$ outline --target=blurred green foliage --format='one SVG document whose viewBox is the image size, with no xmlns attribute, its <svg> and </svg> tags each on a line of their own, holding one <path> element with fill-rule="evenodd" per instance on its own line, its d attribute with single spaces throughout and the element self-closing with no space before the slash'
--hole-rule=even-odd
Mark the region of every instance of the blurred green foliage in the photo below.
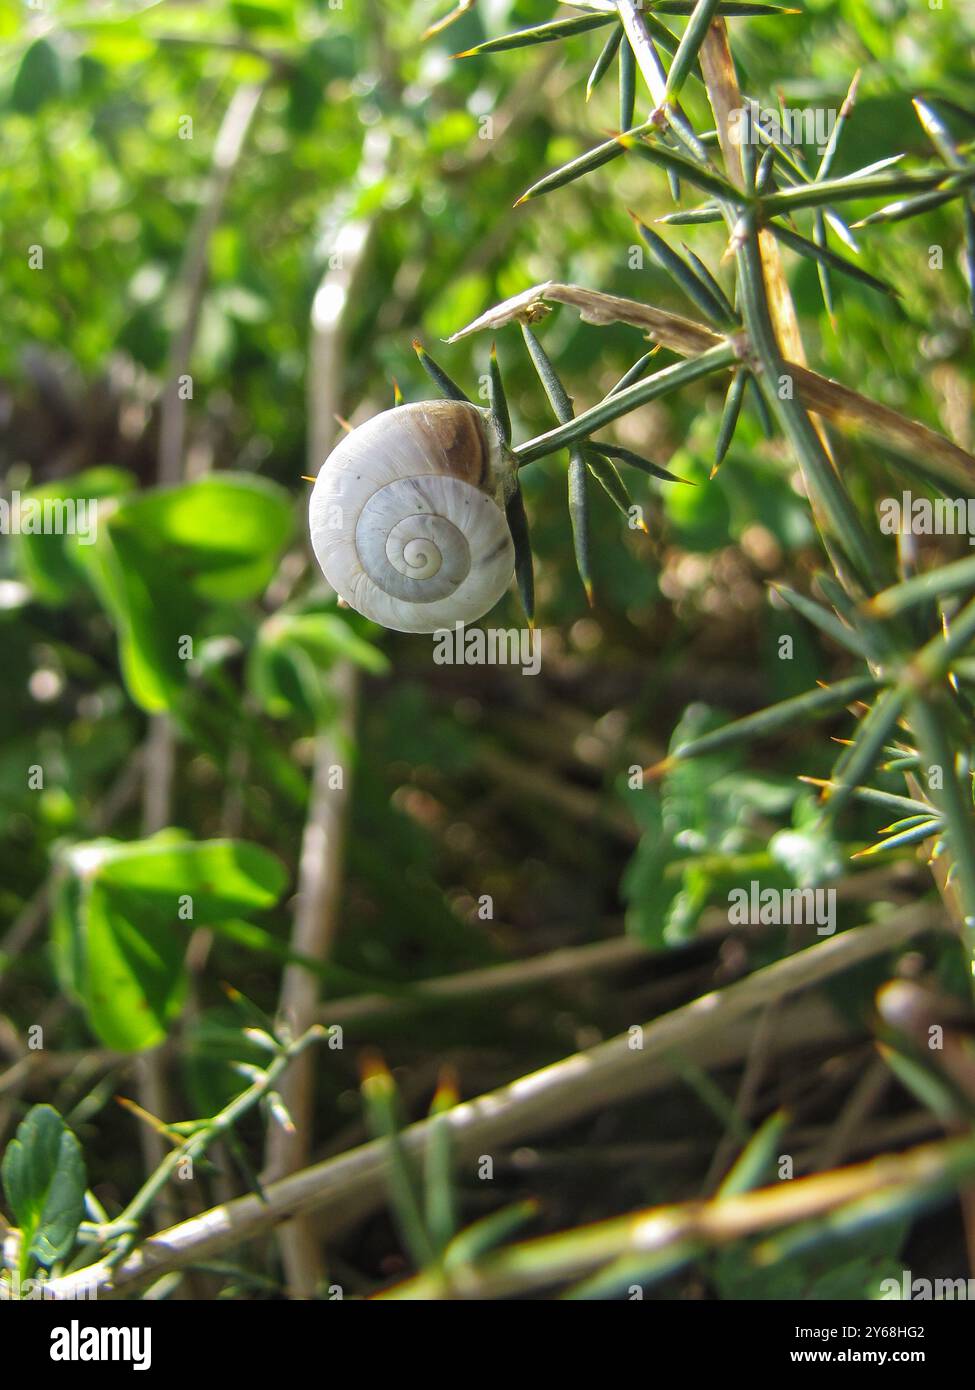
<svg viewBox="0 0 975 1390">
<path fill-rule="evenodd" d="M 308 399 L 308 326 L 313 296 L 351 218 L 369 220 L 373 231 L 346 325 L 341 396 L 346 412 L 387 406 L 395 377 L 409 400 L 429 394 L 409 342 L 418 333 L 472 397 L 487 400 L 489 340 L 436 344 L 494 303 L 545 279 L 573 282 L 691 313 L 674 281 L 636 244 L 628 206 L 648 223 L 670 209 L 665 183 L 628 158 L 514 211 L 525 189 L 617 128 L 614 83 L 602 82 L 585 112 L 580 96 L 603 37 L 454 62 L 450 54 L 552 14 L 547 2 L 491 0 L 424 45 L 419 36 L 444 5 L 278 0 L 197 5 L 47 3 L 40 9 L 0 0 L 0 133 L 6 165 L 0 196 L 6 298 L 0 352 L 0 469 L 5 497 L 100 497 L 98 538 L 23 535 L 0 550 L 0 702 L 9 722 L 0 756 L 0 916 L 14 922 L 58 865 L 51 949 L 0 961 L 25 1027 L 61 987 L 80 1008 L 63 1024 L 63 1045 L 146 1049 L 175 1028 L 189 994 L 185 941 L 165 903 L 175 887 L 196 897 L 196 922 L 217 929 L 180 1056 L 194 1104 L 213 1108 L 230 1094 L 225 1062 L 242 1059 L 215 982 L 229 977 L 273 1010 L 286 951 L 307 795 L 311 739 L 339 713 L 330 677 L 338 663 L 354 663 L 364 682 L 333 994 L 385 987 L 610 935 L 617 917 L 651 947 L 688 944 L 702 912 L 758 865 L 767 884 L 816 882 L 876 831 L 882 815 L 851 809 L 841 845 L 813 836 L 797 772 L 825 775 L 833 755 L 822 729 L 801 727 L 744 759 L 724 754 L 679 767 L 655 790 L 633 788 L 631 736 L 657 757 L 714 722 L 847 673 L 846 655 L 765 593 L 772 576 L 806 587 L 820 556 L 788 451 L 765 439 L 749 399 L 722 470 L 709 482 L 721 415 L 722 383 L 705 383 L 618 423 L 615 437 L 688 481 L 674 486 L 629 474 L 651 536 L 629 529 L 602 490 L 593 490 L 593 613 L 575 573 L 565 515 L 565 455 L 529 467 L 521 477 L 534 547 L 544 675 L 537 689 L 517 674 L 434 670 L 420 641 L 378 632 L 325 597 L 307 563 L 304 526 Z M 900 0 L 814 0 L 799 19 L 734 20 L 734 46 L 745 90 L 766 104 L 838 108 L 858 66 L 864 74 L 836 173 L 900 151 L 930 157 L 909 102 L 918 91 L 941 98 L 966 132 L 973 16 Z M 970 430 L 971 342 L 956 209 L 861 234 L 863 267 L 893 281 L 896 300 L 844 279 L 831 322 L 812 266 L 784 253 L 805 339 L 817 369 L 951 434 Z M 258 114 L 206 248 L 206 281 L 191 358 L 187 481 L 166 492 L 155 488 L 161 391 L 184 316 L 186 254 L 215 176 L 216 136 L 239 84 L 262 84 Z M 537 330 L 578 410 L 595 402 L 647 347 L 635 328 L 587 326 L 563 309 Z M 104 840 L 99 813 L 143 745 L 149 713 L 174 717 L 180 774 L 171 807 L 175 833 L 146 838 L 136 796 L 124 797 Z M 573 1049 L 584 1028 L 560 1011 L 510 1011 L 499 1071 L 517 1073 Z M 426 1048 L 497 1043 L 492 1002 L 417 1020 L 397 1040 L 407 1061 Z M 517 442 L 549 428 L 551 415 L 514 327 L 497 340 Z M 795 1296 L 852 1296 L 888 1267 L 893 1237 L 824 1282 L 814 1261 L 793 1268 Z M 839 463 L 855 491 L 905 476 L 873 444 L 843 438 Z M 319 1084 L 329 1124 L 346 1120 L 353 1077 L 337 1070 Z M 693 247 L 730 293 L 721 228 L 699 227 Z M 766 1297 L 761 1275 L 717 1264 L 717 1290 Z M 389 142 L 383 174 L 365 179 L 369 141 Z M 708 123 L 699 83 L 681 95 L 698 130 Z M 633 1178 L 640 1199 L 666 1195 L 674 1179 Z M 513 593 L 496 613 L 502 626 L 522 621 Z M 527 788 L 510 763 L 539 774 Z"/>
</svg>

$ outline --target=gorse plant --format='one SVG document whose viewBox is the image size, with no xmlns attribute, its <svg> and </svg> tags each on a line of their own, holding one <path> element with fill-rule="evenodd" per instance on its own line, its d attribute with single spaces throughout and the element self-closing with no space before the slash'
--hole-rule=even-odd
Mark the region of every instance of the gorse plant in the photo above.
<svg viewBox="0 0 975 1390">
<path fill-rule="evenodd" d="M 677 764 L 857 702 L 858 724 L 821 788 L 821 823 L 829 827 L 852 797 L 870 797 L 869 781 L 878 768 L 904 770 L 915 794 L 896 801 L 903 814 L 888 828 L 887 846 L 929 842 L 942 861 L 939 882 L 959 927 L 975 978 L 975 838 L 970 701 L 964 659 L 975 632 L 975 567 L 964 561 L 916 576 L 910 546 L 881 543 L 875 516 L 860 509 L 846 483 L 822 415 L 850 417 L 943 497 L 949 481 L 969 495 L 975 478 L 975 459 L 943 440 L 934 457 L 922 447 L 922 428 L 809 371 L 779 252 L 780 245 L 815 264 L 827 310 L 834 313 L 833 272 L 890 296 L 896 290 L 829 244 L 830 233 L 856 254 L 854 230 L 918 217 L 948 202 L 959 207 L 970 284 L 975 297 L 975 165 L 972 142 L 955 139 L 938 108 L 918 96 L 914 106 L 937 163 L 911 169 L 896 153 L 843 176 L 831 173 L 845 124 L 852 117 L 859 76 L 855 74 L 816 169 L 758 119 L 739 87 L 725 20 L 773 14 L 786 24 L 794 12 L 768 5 L 702 0 L 690 4 L 607 2 L 576 5 L 585 13 L 493 39 L 459 56 L 465 58 L 565 39 L 593 29 L 609 29 L 586 86 L 587 97 L 615 61 L 619 76 L 621 133 L 532 184 L 519 203 L 549 195 L 615 159 L 634 156 L 656 168 L 678 200 L 687 189 L 706 200 L 660 220 L 674 225 L 724 221 L 735 274 L 730 292 L 689 247 L 682 253 L 633 213 L 638 233 L 660 265 L 708 324 L 675 319 L 658 309 L 570 286 L 540 286 L 494 308 L 456 336 L 518 320 L 555 415 L 558 427 L 512 451 L 519 467 L 567 447 L 569 506 L 578 569 L 590 598 L 588 473 L 603 485 L 625 513 L 631 505 L 614 460 L 672 479 L 673 475 L 634 454 L 593 438 L 593 432 L 642 405 L 713 374 L 732 371 L 716 447 L 715 472 L 728 452 L 749 383 L 792 450 L 831 569 L 818 578 L 819 600 L 779 586 L 781 599 L 865 664 L 866 675 L 816 689 L 677 746 L 648 776 L 658 776 Z M 595 322 L 619 320 L 643 327 L 649 340 L 683 354 L 684 361 L 646 375 L 650 360 L 645 355 L 602 401 L 574 418 L 569 396 L 530 327 L 550 299 L 570 303 Z M 700 75 L 715 126 L 697 131 L 680 99 L 692 76 Z M 523 531 L 518 571 L 527 612 L 531 613 L 531 568 Z M 636 70 L 642 76 L 652 104 L 645 120 L 634 126 Z M 883 204 L 850 226 L 841 213 L 868 200 Z M 668 14 L 690 16 L 680 36 L 667 27 Z M 955 119 L 971 128 L 972 114 L 960 109 Z M 797 217 L 811 220 L 810 236 L 798 230 Z"/>
</svg>

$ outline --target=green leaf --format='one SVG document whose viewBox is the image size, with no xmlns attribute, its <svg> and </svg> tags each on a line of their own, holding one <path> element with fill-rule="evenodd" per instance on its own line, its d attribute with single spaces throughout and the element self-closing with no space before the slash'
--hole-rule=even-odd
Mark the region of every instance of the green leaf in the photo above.
<svg viewBox="0 0 975 1390">
<path fill-rule="evenodd" d="M 641 378 L 656 355 L 657 349 L 651 349 L 640 357 L 627 371 L 613 387 L 607 393 L 607 397 L 617 394 Z"/>
<path fill-rule="evenodd" d="M 99 531 L 97 543 L 78 551 L 117 630 L 123 675 L 133 700 L 150 713 L 174 707 L 183 689 L 197 642 L 205 636 L 214 609 L 233 607 L 259 594 L 272 578 L 293 526 L 290 500 L 278 486 L 249 475 L 216 474 L 179 487 L 155 490 L 121 504 Z"/>
<path fill-rule="evenodd" d="M 77 591 L 85 576 L 84 563 L 78 558 L 78 549 L 95 543 L 99 525 L 105 522 L 110 512 L 111 501 L 133 491 L 136 480 L 130 472 L 112 467 L 97 467 L 33 489 L 21 498 L 19 524 L 21 530 L 15 536 L 14 553 L 22 575 L 40 601 L 53 606 L 66 605 Z M 28 524 L 35 525 L 35 517 L 45 528 L 36 532 L 22 529 Z"/>
<path fill-rule="evenodd" d="M 711 201 L 696 208 L 680 210 L 659 217 L 655 220 L 662 225 L 700 225 L 709 224 L 721 221 L 722 215 L 720 208 Z"/>
<path fill-rule="evenodd" d="M 21 1231 L 21 1269 L 26 1272 L 32 1259 L 47 1268 L 70 1253 L 84 1212 L 84 1201 L 87 1182 L 83 1154 L 78 1140 L 55 1109 L 44 1104 L 33 1107 L 20 1124 L 4 1155 L 2 1166 L 2 1180 L 8 1206 Z"/>
<path fill-rule="evenodd" d="M 831 879 L 839 878 L 843 871 L 843 861 L 838 847 L 822 819 L 816 806 L 807 796 L 797 800 L 793 814 L 794 828 L 779 831 L 770 839 L 768 848 L 773 860 L 783 867 L 798 889 L 814 888 Z"/>
<path fill-rule="evenodd" d="M 513 1237 L 516 1232 L 538 1215 L 539 1205 L 535 1199 L 529 1198 L 503 1208 L 475 1221 L 456 1236 L 445 1251 L 443 1259 L 444 1268 L 449 1271 L 456 1270 L 473 1263 L 483 1255 Z"/>
<path fill-rule="evenodd" d="M 146 840 L 128 844 L 106 839 L 74 845 L 61 856 L 66 871 L 57 895 L 52 926 L 55 961 L 62 986 L 84 1009 L 93 1032 L 108 1046 L 124 1051 L 137 1051 L 162 1042 L 181 1010 L 186 992 L 185 948 L 188 927 L 271 907 L 279 900 L 288 878 L 281 861 L 261 847 L 237 840 L 191 841 L 174 832 L 163 832 Z"/>
<path fill-rule="evenodd" d="M 816 176 L 817 181 L 828 178 L 844 127 L 854 108 L 861 72 L 857 70 L 851 82 L 824 150 Z"/>
<path fill-rule="evenodd" d="M 265 621 L 259 629 L 248 659 L 248 683 L 265 710 L 276 718 L 298 713 L 320 724 L 336 709 L 331 688 L 330 673 L 337 661 L 349 661 L 371 674 L 380 675 L 389 671 L 388 661 L 381 650 L 359 634 L 352 624 L 331 608 L 307 609 L 296 612 L 280 611 Z"/>
<path fill-rule="evenodd" d="M 53 45 L 46 38 L 39 38 L 27 48 L 21 60 L 11 89 L 10 102 L 12 109 L 26 115 L 34 115 L 46 104 L 61 95 L 63 84 L 61 60 Z"/>
<path fill-rule="evenodd" d="M 943 820 L 919 817 L 916 823 L 909 828 L 887 836 L 850 857 L 860 859 L 874 856 L 879 853 L 912 847 L 927 840 L 940 835 L 944 827 Z"/>
<path fill-rule="evenodd" d="M 690 940 L 715 887 L 715 875 L 695 857 L 712 853 L 726 856 L 740 848 L 741 825 L 752 796 L 736 769 L 737 754 L 721 749 L 700 762 L 673 765 L 659 788 L 628 791 L 625 801 L 641 828 L 641 840 L 623 876 L 622 891 L 627 904 L 626 927 L 650 947 L 672 946 Z M 670 750 L 705 736 L 722 717 L 707 705 L 689 705 L 670 740 Z"/>
</svg>

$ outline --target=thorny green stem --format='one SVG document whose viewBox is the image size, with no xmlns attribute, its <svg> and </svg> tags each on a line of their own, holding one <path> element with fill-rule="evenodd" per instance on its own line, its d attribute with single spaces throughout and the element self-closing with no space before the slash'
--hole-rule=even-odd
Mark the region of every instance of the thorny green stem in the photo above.
<svg viewBox="0 0 975 1390">
<path fill-rule="evenodd" d="M 778 344 L 768 308 L 754 213 L 745 211 L 737 224 L 741 235 L 737 237 L 736 260 L 741 290 L 740 306 L 752 349 L 769 384 L 772 404 L 781 427 L 799 459 L 812 494 L 813 509 L 821 511 L 842 548 L 844 556 L 872 593 L 889 581 L 875 542 L 870 538 L 849 495 L 826 452 L 797 394 Z"/>
<path fill-rule="evenodd" d="M 884 587 L 884 567 L 847 490 L 828 457 L 806 411 L 794 391 L 784 399 L 774 388 L 771 395 L 779 422 L 802 467 L 812 493 L 814 520 L 818 507 L 849 560 L 867 582 L 871 596 Z M 975 988 L 975 826 L 970 798 L 960 783 L 938 700 L 921 691 L 912 702 L 912 722 L 923 763 L 942 769 L 941 788 L 931 788 L 932 801 L 943 817 L 955 866 L 957 893 L 961 909 L 965 945 L 972 963 Z M 764 373 L 772 384 L 787 373 L 769 312 L 754 210 L 748 209 L 740 215 L 735 236 L 742 316 L 751 347 Z M 823 538 L 835 566 L 841 574 L 824 534 Z"/>
<path fill-rule="evenodd" d="M 964 940 L 969 956 L 973 988 L 975 988 L 975 835 L 973 831 L 972 800 L 970 791 L 966 794 L 955 764 L 955 757 L 947 733 L 947 710 L 943 707 L 946 697 L 940 701 L 919 695 L 912 704 L 911 721 L 922 753 L 922 761 L 928 768 L 927 788 L 931 801 L 943 818 L 952 855 L 952 882 L 956 889 L 962 913 Z M 941 777 L 931 777 L 930 770 L 940 769 Z"/>
<path fill-rule="evenodd" d="M 172 1149 L 151 1174 L 126 1207 L 111 1224 L 111 1232 L 122 1227 L 123 1235 L 107 1260 L 113 1264 L 118 1263 L 131 1251 L 137 1240 L 137 1224 L 181 1164 L 188 1160 L 193 1161 L 202 1156 L 211 1144 L 235 1125 L 237 1121 L 275 1087 L 277 1081 L 290 1063 L 311 1043 L 324 1035 L 324 1029 L 316 1025 L 294 1042 L 284 1045 L 261 1075 L 222 1110 L 208 1120 L 201 1121 L 198 1129 L 183 1143 Z"/>
<path fill-rule="evenodd" d="M 732 366 L 737 359 L 736 348 L 731 342 L 723 342 L 693 358 L 675 364 L 606 398 L 588 410 L 550 431 L 515 447 L 513 451 L 519 467 L 537 460 L 588 437 L 596 430 L 643 404 L 706 375 Z"/>
</svg>

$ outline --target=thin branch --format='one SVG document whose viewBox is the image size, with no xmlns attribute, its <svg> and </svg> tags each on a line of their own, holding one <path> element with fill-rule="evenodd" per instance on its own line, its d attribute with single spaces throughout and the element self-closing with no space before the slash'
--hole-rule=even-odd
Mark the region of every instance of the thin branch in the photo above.
<svg viewBox="0 0 975 1390">
<path fill-rule="evenodd" d="M 183 457 L 187 407 L 180 380 L 189 372 L 208 275 L 210 240 L 220 221 L 231 182 L 243 152 L 248 133 L 265 89 L 264 85 L 248 83 L 238 87 L 230 100 L 215 141 L 208 189 L 191 231 L 173 295 L 181 316 L 180 326 L 172 340 L 161 402 L 158 466 L 158 482 L 164 485 L 178 482 L 183 472 Z"/>
</svg>

